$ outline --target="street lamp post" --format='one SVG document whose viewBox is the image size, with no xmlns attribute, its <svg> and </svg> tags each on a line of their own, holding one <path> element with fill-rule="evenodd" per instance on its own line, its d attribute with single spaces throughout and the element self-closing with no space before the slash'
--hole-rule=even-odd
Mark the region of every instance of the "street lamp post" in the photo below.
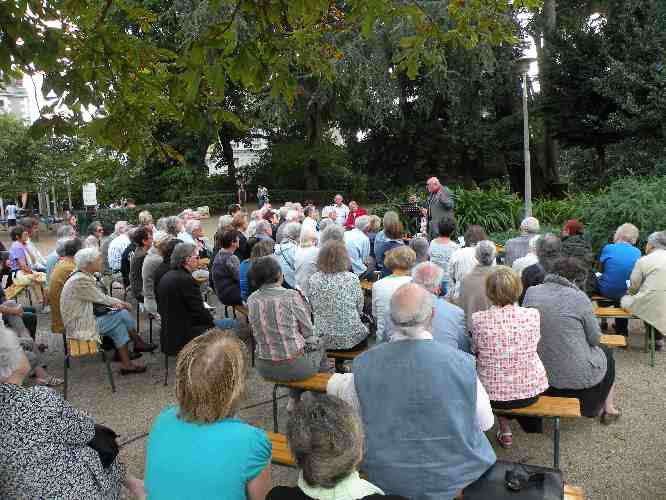
<svg viewBox="0 0 666 500">
<path fill-rule="evenodd" d="M 522 95 L 523 117 L 523 131 L 524 153 L 524 189 L 525 211 L 525 217 L 532 217 L 532 193 L 531 170 L 530 141 L 529 127 L 528 104 L 527 96 L 528 88 L 528 72 L 531 63 L 537 60 L 529 57 L 523 57 L 517 60 L 519 70 L 522 77 Z"/>
</svg>

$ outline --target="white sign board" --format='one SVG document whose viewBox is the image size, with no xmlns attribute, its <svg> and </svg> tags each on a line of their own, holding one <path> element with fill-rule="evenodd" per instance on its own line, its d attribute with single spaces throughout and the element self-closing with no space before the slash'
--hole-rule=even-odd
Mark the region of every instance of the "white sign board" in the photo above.
<svg viewBox="0 0 666 500">
<path fill-rule="evenodd" d="M 96 189 L 96 183 L 87 183 L 82 186 L 83 192 L 83 200 L 85 206 L 97 206 Z"/>
</svg>

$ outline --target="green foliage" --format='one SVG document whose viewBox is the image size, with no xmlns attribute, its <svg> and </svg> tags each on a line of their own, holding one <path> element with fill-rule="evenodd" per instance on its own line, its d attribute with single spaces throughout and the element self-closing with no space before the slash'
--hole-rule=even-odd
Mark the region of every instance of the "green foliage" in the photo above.
<svg viewBox="0 0 666 500">
<path fill-rule="evenodd" d="M 608 191 L 596 197 L 587 206 L 583 212 L 582 218 L 586 226 L 586 231 L 597 251 L 612 238 L 617 227 L 624 223 L 632 223 L 640 230 L 641 248 L 649 235 L 655 231 L 663 231 L 666 227 L 666 206 L 663 202 L 666 198 L 666 177 L 655 177 L 643 179 L 628 178 L 613 183 Z"/>
<path fill-rule="evenodd" d="M 324 142 L 314 147 L 310 147 L 302 141 L 289 142 L 275 142 L 261 154 L 259 161 L 253 168 L 253 184 L 269 186 L 274 190 L 305 188 L 305 181 L 303 173 L 304 167 L 313 157 L 317 158 L 319 166 L 319 182 L 325 186 L 334 186 L 337 191 L 364 190 L 366 179 L 364 175 L 352 173 L 346 149 L 329 142 Z"/>
</svg>

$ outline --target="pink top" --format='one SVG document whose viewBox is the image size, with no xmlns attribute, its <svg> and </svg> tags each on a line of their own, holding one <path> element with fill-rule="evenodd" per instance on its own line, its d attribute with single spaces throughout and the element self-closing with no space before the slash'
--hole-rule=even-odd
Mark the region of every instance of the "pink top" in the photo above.
<svg viewBox="0 0 666 500">
<path fill-rule="evenodd" d="M 493 306 L 487 310 L 474 313 L 472 317 L 472 350 L 477 354 L 477 374 L 492 401 L 510 401 L 531 398 L 541 393 L 548 388 L 548 381 L 545 369 L 537 353 L 537 347 L 540 337 L 540 318 L 538 310 L 511 305 L 501 307 Z"/>
</svg>

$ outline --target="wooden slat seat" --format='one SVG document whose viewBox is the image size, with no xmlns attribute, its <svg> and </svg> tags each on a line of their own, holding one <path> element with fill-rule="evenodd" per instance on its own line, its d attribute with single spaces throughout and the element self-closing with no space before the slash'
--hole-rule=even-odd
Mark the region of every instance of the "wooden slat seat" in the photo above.
<svg viewBox="0 0 666 500">
<path fill-rule="evenodd" d="M 79 357 L 89 355 L 97 354 L 99 351 L 99 345 L 96 341 L 88 340 L 81 340 L 68 338 L 67 340 L 69 355 L 72 357 Z"/>
<path fill-rule="evenodd" d="M 327 357 L 329 358 L 345 360 L 353 360 L 359 355 L 368 350 L 364 348 L 352 351 L 343 351 L 327 350 Z"/>
<path fill-rule="evenodd" d="M 532 416 L 545 417 L 581 417 L 579 399 L 573 398 L 565 398 L 559 397 L 541 396 L 535 403 L 527 407 L 509 410 L 494 410 L 499 414 Z"/>
<path fill-rule="evenodd" d="M 585 500 L 585 496 L 584 491 L 581 487 L 577 487 L 565 484 L 564 489 L 564 500 Z"/>
<path fill-rule="evenodd" d="M 508 410 L 494 410 L 495 414 L 517 416 L 527 416 L 552 418 L 554 423 L 553 444 L 553 467 L 559 471 L 560 449 L 560 418 L 570 418 L 581 417 L 580 408 L 580 401 L 575 398 L 566 398 L 545 396 L 541 396 L 535 403 L 527 407 Z"/>
<path fill-rule="evenodd" d="M 634 317 L 631 312 L 625 309 L 618 307 L 595 307 L 594 312 L 595 316 L 599 318 L 623 318 L 630 319 Z"/>
<path fill-rule="evenodd" d="M 321 393 L 326 393 L 328 382 L 332 375 L 328 373 L 318 373 L 309 378 L 298 381 L 289 382 L 269 380 L 267 379 L 266 381 L 274 384 L 273 395 L 273 408 L 274 432 L 278 433 L 278 398 L 277 393 L 279 387 L 286 387 L 292 389 L 299 389 L 305 391 L 309 391 Z"/>
<path fill-rule="evenodd" d="M 590 300 L 593 302 L 614 302 L 614 300 L 603 296 L 598 294 L 594 293 L 590 295 Z"/>
<path fill-rule="evenodd" d="M 310 391 L 322 393 L 326 392 L 327 384 L 332 375 L 329 373 L 318 373 L 309 378 L 298 381 L 288 382 L 268 380 L 266 381 L 275 385 L 297 389 L 301 389 L 305 391 Z"/>
<path fill-rule="evenodd" d="M 364 290 L 371 291 L 372 289 L 373 283 L 368 280 L 363 280 L 359 283 L 361 283 L 361 288 Z"/>
<path fill-rule="evenodd" d="M 272 457 L 271 459 L 272 463 L 290 467 L 296 467 L 296 462 L 288 446 L 287 440 L 285 435 L 279 433 L 267 432 L 269 438 L 272 444 Z"/>
<path fill-rule="evenodd" d="M 600 343 L 605 346 L 613 348 L 622 347 L 627 347 L 627 340 L 625 336 L 621 335 L 601 335 Z"/>
</svg>

